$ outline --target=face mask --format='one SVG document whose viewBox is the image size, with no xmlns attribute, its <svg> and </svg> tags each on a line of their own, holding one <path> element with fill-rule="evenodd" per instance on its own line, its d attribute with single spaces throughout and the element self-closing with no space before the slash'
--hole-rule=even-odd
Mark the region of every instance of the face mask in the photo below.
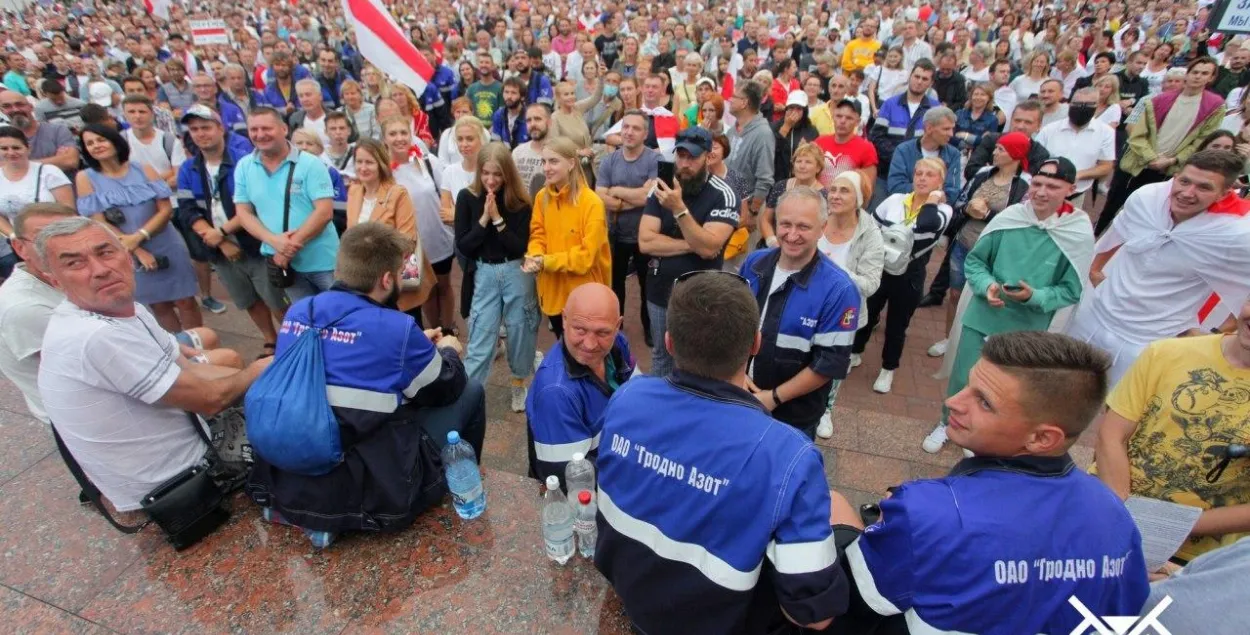
<svg viewBox="0 0 1250 635">
<path fill-rule="evenodd" d="M 603 88 L 603 94 L 605 98 L 613 98 L 617 96 L 618 92 L 618 86 L 605 84 Z"/>
<path fill-rule="evenodd" d="M 1070 104 L 1068 112 L 1068 117 L 1071 124 L 1077 127 L 1084 127 L 1092 120 L 1095 112 L 1095 107 L 1090 104 Z"/>
</svg>

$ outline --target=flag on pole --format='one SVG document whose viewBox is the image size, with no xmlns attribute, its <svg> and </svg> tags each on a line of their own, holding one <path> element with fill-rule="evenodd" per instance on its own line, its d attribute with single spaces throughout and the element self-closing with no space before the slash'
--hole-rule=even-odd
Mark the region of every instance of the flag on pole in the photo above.
<svg viewBox="0 0 1250 635">
<path fill-rule="evenodd" d="M 170 19 L 170 8 L 172 0 L 144 0 L 145 9 L 148 13 L 156 16 L 168 22 Z"/>
<path fill-rule="evenodd" d="M 344 10 L 355 30 L 358 47 L 363 57 L 383 72 L 412 89 L 419 98 L 423 94 L 434 73 L 433 67 L 415 47 L 379 0 L 343 0 Z"/>
</svg>

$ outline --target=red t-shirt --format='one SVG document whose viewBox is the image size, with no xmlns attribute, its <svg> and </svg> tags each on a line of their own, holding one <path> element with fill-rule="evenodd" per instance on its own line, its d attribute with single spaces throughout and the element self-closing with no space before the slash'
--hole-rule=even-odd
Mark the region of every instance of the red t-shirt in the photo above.
<svg viewBox="0 0 1250 635">
<path fill-rule="evenodd" d="M 872 143 L 861 136 L 854 136 L 847 142 L 843 144 L 838 143 L 835 135 L 822 135 L 815 140 L 815 144 L 824 152 L 826 159 L 826 165 L 821 177 L 822 182 L 827 186 L 832 179 L 843 172 L 878 165 L 878 158 L 876 150 Z"/>
</svg>

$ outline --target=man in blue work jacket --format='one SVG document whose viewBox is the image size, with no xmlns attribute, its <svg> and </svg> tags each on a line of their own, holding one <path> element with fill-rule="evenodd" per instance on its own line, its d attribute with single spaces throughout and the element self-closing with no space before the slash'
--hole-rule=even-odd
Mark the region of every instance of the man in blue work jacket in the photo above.
<svg viewBox="0 0 1250 635">
<path fill-rule="evenodd" d="M 776 419 L 793 425 L 813 440 L 834 379 L 845 379 L 858 320 L 860 293 L 848 274 L 816 250 L 829 212 L 826 198 L 813 188 L 793 187 L 781 196 L 776 208 L 778 247 L 752 252 L 740 269 L 756 298 L 761 316 L 761 348 L 748 367 L 748 387 Z"/>
<path fill-rule="evenodd" d="M 1037 331 L 1024 331 L 989 336 L 965 388 L 949 399 L 951 440 L 977 454 L 958 463 L 948 477 L 914 481 L 892 489 L 892 496 L 880 502 L 881 518 L 846 548 L 846 569 L 854 580 L 850 614 L 842 622 L 845 627 L 865 615 L 885 621 L 875 633 L 927 633 L 948 632 L 997 634 L 1086 632 L 1089 616 L 1137 616 L 1150 593 L 1139 531 L 1120 498 L 1094 477 L 1077 468 L 1067 451 L 1102 408 L 1110 359 L 1092 346 L 1063 335 Z M 833 523 L 853 525 L 858 521 L 848 508 L 833 513 Z"/>
<path fill-rule="evenodd" d="M 847 609 L 847 576 L 839 566 L 829 511 L 831 503 L 821 452 L 797 430 L 772 418 L 762 404 L 745 388 L 748 359 L 760 350 L 759 311 L 753 293 L 738 275 L 715 270 L 696 270 L 678 278 L 668 304 L 665 342 L 675 361 L 675 370 L 667 377 L 639 377 L 622 386 L 603 412 L 602 448 L 598 456 L 598 532 L 594 564 L 612 584 L 637 631 L 653 635 L 703 633 L 754 634 L 784 632 L 790 625 L 822 629 Z"/>
<path fill-rule="evenodd" d="M 618 300 L 610 287 L 597 283 L 586 283 L 572 290 L 562 314 L 565 321 L 564 336 L 545 357 L 536 372 L 526 398 L 530 475 L 543 481 L 550 475 L 557 475 L 563 484 L 565 467 L 576 452 L 594 459 L 599 443 L 600 416 L 610 397 L 634 373 L 635 363 L 624 335 Z"/>
</svg>

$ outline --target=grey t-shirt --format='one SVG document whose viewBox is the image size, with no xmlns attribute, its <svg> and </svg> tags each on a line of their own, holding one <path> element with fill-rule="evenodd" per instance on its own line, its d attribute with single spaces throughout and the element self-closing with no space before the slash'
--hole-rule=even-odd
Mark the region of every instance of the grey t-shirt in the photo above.
<svg viewBox="0 0 1250 635">
<path fill-rule="evenodd" d="M 87 103 L 72 96 L 67 96 L 64 104 L 57 105 L 47 98 L 40 100 L 34 107 L 34 114 L 37 120 L 43 122 L 49 122 L 56 121 L 63 122 L 72 127 L 81 128 L 83 123 L 79 112 Z"/>
<path fill-rule="evenodd" d="M 30 139 L 30 159 L 39 160 L 54 156 L 61 147 L 76 147 L 77 145 L 73 134 L 65 124 L 54 122 L 40 123 L 35 135 Z"/>
<path fill-rule="evenodd" d="M 1151 585 L 1151 592 L 1141 615 L 1146 615 L 1167 596 L 1173 601 L 1157 617 L 1158 621 L 1173 633 L 1202 633 L 1206 635 L 1239 635 L 1246 632 L 1246 626 L 1250 621 L 1250 603 L 1246 602 L 1245 582 L 1250 565 L 1250 538 L 1243 538 L 1230 545 L 1202 554 L 1170 578 Z"/>
<path fill-rule="evenodd" d="M 640 187 L 648 181 L 657 177 L 659 154 L 653 150 L 644 147 L 639 159 L 628 161 L 621 150 L 616 150 L 602 160 L 597 175 L 597 185 L 603 187 Z M 637 243 L 639 226 L 643 211 L 643 206 L 633 208 L 626 208 L 618 212 L 607 211 L 609 234 L 624 243 Z"/>
</svg>

